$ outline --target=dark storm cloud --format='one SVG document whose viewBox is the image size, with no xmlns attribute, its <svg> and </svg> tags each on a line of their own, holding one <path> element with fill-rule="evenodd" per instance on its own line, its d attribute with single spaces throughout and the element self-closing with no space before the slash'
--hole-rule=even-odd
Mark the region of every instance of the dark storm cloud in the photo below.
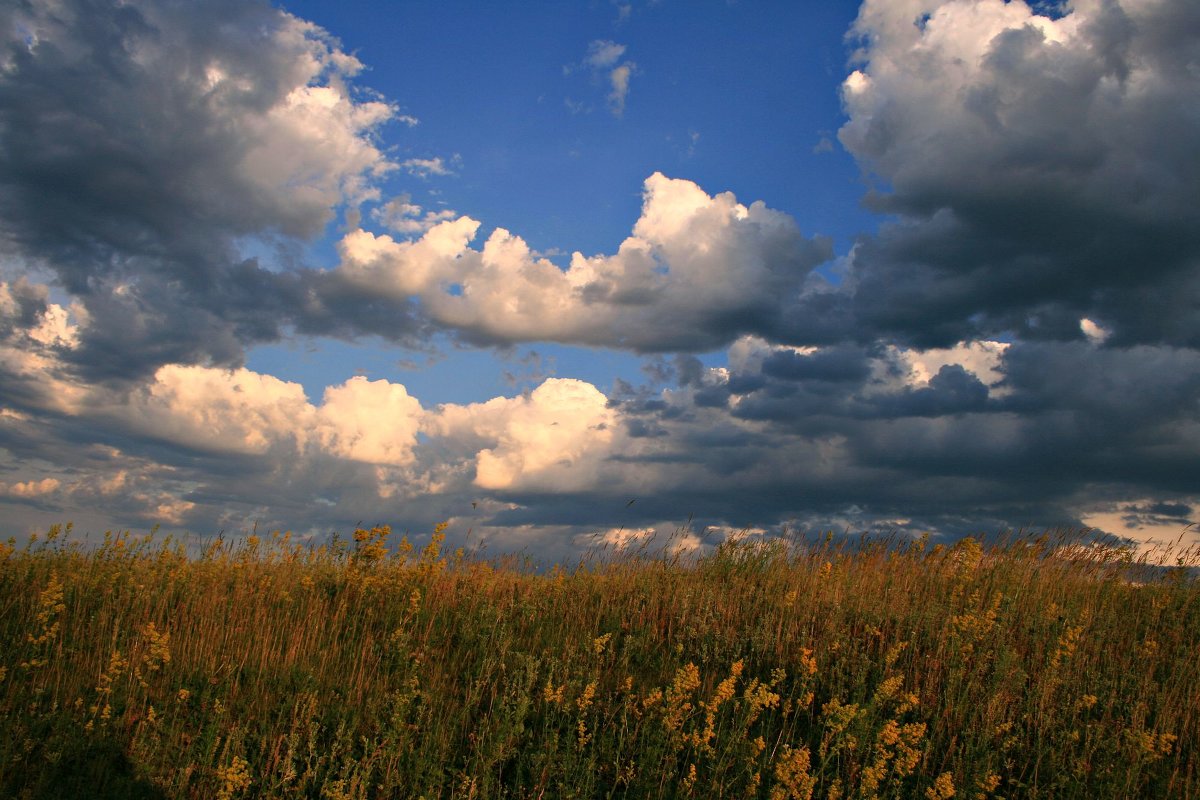
<svg viewBox="0 0 1200 800">
<path fill-rule="evenodd" d="M 1006 383 L 1014 392 L 1003 404 L 1030 422 L 1042 421 L 1039 432 L 1043 459 L 1070 469 L 1074 478 L 1119 483 L 1151 491 L 1195 492 L 1200 468 L 1200 432 L 1195 424 L 1200 415 L 1200 354 L 1193 350 L 1161 347 L 1107 348 L 1091 349 L 1081 344 L 1015 345 L 1006 356 Z"/>
<path fill-rule="evenodd" d="M 840 132 L 841 141 L 882 184 L 867 199 L 872 208 L 901 218 L 861 244 L 854 254 L 855 306 L 861 329 L 931 347 L 1004 332 L 1031 339 L 1079 339 L 1078 319 L 1088 316 L 1111 330 L 1116 343 L 1200 344 L 1200 209 L 1195 197 L 1200 181 L 1200 118 L 1193 112 L 1200 93 L 1200 7 L 1186 0 L 1134 4 L 1113 2 L 1079 5 L 1056 22 L 1022 15 L 1016 6 L 977 4 L 973 14 L 960 13 L 966 3 L 929 3 L 929 18 L 920 30 L 905 17 L 912 7 L 879 1 L 864 5 L 854 33 L 865 37 L 862 71 L 848 80 L 843 94 L 850 119 Z"/>
<path fill-rule="evenodd" d="M 1121 507 L 1120 511 L 1122 519 L 1127 526 L 1133 529 L 1137 529 L 1147 525 L 1173 525 L 1181 529 L 1190 528 L 1196 524 L 1192 508 L 1186 504 L 1178 503 L 1161 503 L 1132 504 Z"/>
<path fill-rule="evenodd" d="M 938 417 L 982 410 L 987 403 L 989 392 L 987 387 L 975 376 L 960 365 L 945 365 L 930 379 L 926 387 L 910 389 L 876 404 L 882 416 L 907 416 Z"/>
<path fill-rule="evenodd" d="M 0 338 L 6 338 L 25 331 L 38 325 L 46 313 L 48 293 L 44 287 L 32 284 L 22 276 L 11 284 L 0 288 Z"/>
<path fill-rule="evenodd" d="M 943 365 L 926 380 L 908 375 L 896 351 L 834 347 L 807 353 L 765 344 L 721 383 L 711 371 L 697 374 L 666 403 L 630 405 L 639 429 L 666 431 L 651 448 L 624 450 L 616 458 L 629 465 L 662 465 L 667 485 L 655 489 L 655 504 L 631 509 L 634 525 L 689 514 L 734 525 L 852 528 L 917 532 L 929 529 L 947 536 L 1080 525 L 1088 510 L 1138 497 L 1159 499 L 1125 505 L 1129 530 L 1109 531 L 1122 536 L 1148 523 L 1187 525 L 1200 467 L 1200 356 L 1194 350 L 1163 346 L 1110 347 L 1080 342 L 1016 342 L 999 355 L 989 383 L 960 363 Z M 573 497 L 584 506 L 604 505 L 596 494 Z M 536 509 L 524 509 L 522 519 L 536 519 Z"/>
<path fill-rule="evenodd" d="M 289 327 L 320 334 L 381 332 L 400 339 L 415 328 L 403 303 L 349 313 L 364 297 L 315 271 L 268 269 L 238 254 L 240 242 L 257 241 L 263 246 L 319 234 L 342 202 L 370 196 L 368 180 L 390 166 L 370 140 L 371 130 L 392 113 L 384 103 L 356 99 L 342 87 L 358 66 L 323 32 L 262 2 L 114 3 L 74 0 L 65 3 L 19 2 L 0 10 L 0 246 L 12 259 L 48 270 L 89 312 L 78 349 L 63 355 L 89 376 L 100 378 L 142 375 L 165 363 L 240 364 L 245 345 L 278 339 Z"/>
<path fill-rule="evenodd" d="M 857 348 L 838 347 L 821 349 L 809 355 L 789 350 L 777 350 L 770 354 L 762 363 L 762 372 L 768 377 L 792 381 L 813 380 L 827 382 L 862 382 L 870 375 L 870 365 L 867 352 Z"/>
</svg>

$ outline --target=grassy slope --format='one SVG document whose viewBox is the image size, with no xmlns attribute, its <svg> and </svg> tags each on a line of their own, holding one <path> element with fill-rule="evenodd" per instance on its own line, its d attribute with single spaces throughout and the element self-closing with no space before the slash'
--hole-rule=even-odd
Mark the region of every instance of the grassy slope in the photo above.
<svg viewBox="0 0 1200 800">
<path fill-rule="evenodd" d="M 87 553 L 58 541 L 22 552 L 0 550 L 0 797 L 412 797 L 951 797 L 1200 797 L 1200 589 L 1181 569 L 1161 571 L 1145 586 L 1129 582 L 1128 553 L 1041 541 L 984 551 L 971 539 L 953 548 L 729 545 L 694 564 L 643 556 L 539 574 L 517 566 L 441 557 L 435 542 L 421 554 L 391 543 L 384 528 L 359 532 L 349 547 L 309 549 L 277 536 L 187 558 L 173 543 L 117 536 Z"/>
</svg>

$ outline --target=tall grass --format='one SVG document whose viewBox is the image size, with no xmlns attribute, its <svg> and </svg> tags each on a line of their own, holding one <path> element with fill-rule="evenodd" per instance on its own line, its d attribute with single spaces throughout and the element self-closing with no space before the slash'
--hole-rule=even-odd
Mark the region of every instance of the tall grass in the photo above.
<svg viewBox="0 0 1200 800">
<path fill-rule="evenodd" d="M 90 550 L 66 543 L 59 529 L 31 548 L 0 547 L 0 791 L 4 797 L 340 798 L 893 797 L 1200 797 L 1200 592 L 1190 575 L 1195 553 L 1172 554 L 1174 567 L 1140 571 L 1130 552 L 1053 536 L 984 548 L 972 539 L 947 548 L 925 543 L 730 543 L 693 562 L 663 554 L 589 560 L 571 569 L 532 570 L 522 563 L 441 554 L 441 529 L 420 553 L 385 527 L 357 531 L 352 541 L 317 547 L 292 543 L 287 535 L 219 542 L 190 557 L 180 542 L 114 534 Z"/>
</svg>

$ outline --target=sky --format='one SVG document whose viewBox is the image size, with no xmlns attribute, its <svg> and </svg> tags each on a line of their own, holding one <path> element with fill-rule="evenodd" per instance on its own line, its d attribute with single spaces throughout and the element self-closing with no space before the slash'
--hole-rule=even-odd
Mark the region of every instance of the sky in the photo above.
<svg viewBox="0 0 1200 800">
<path fill-rule="evenodd" d="M 15 0 L 0 8 L 0 533 L 20 538 L 70 520 L 79 535 L 160 527 L 201 537 L 280 529 L 318 538 L 384 522 L 419 539 L 446 520 L 451 541 L 551 560 L 659 536 L 700 551 L 732 536 L 831 532 L 954 537 L 1084 526 L 1136 544 L 1200 537 L 1200 5 L 1190 0 L 755 2 L 255 2 L 251 0 Z"/>
</svg>

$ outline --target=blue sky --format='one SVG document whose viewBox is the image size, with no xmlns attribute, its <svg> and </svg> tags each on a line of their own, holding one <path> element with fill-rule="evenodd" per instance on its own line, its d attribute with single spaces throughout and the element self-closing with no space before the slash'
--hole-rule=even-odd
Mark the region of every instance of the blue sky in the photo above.
<svg viewBox="0 0 1200 800">
<path fill-rule="evenodd" d="M 603 542 L 615 547 L 688 525 L 684 546 L 705 549 L 740 531 L 762 536 L 828 530 L 945 537 L 1054 526 L 1088 527 L 1145 546 L 1194 534 L 1200 499 L 1200 209 L 1200 119 L 1200 11 L 1189 0 L 1090 0 L 1030 6 L 1018 0 L 871 0 L 830 3 L 345 3 L 134 0 L 119 6 L 28 0 L 0 10 L 0 510 L 16 537 L 71 519 L 81 531 L 162 526 L 203 536 L 267 527 L 317 537 L 381 521 L 418 535 L 447 520 L 451 536 L 555 559 Z"/>
<path fill-rule="evenodd" d="M 357 82 L 396 101 L 419 124 L 391 123 L 380 133 L 399 159 L 443 159 L 449 174 L 417 178 L 403 171 L 384 182 L 384 195 L 406 194 L 426 210 L 452 209 L 482 221 L 481 239 L 497 226 L 511 230 L 563 267 L 571 252 L 611 253 L 627 235 L 641 208 L 641 182 L 656 170 L 793 213 L 805 230 L 834 238 L 841 253 L 878 221 L 859 206 L 865 185 L 860 168 L 834 139 L 843 119 L 838 92 L 852 48 L 843 39 L 858 10 L 856 2 L 810 4 L 710 4 L 704 8 L 667 3 L 522 4 L 519 8 L 462 4 L 299 3 L 285 8 L 334 32 L 367 67 Z M 325 340 L 261 347 L 251 352 L 249 365 L 303 383 L 311 396 L 357 372 L 402 382 L 432 402 L 468 402 L 512 390 L 510 375 L 539 375 L 518 363 L 532 352 L 545 361 L 544 369 L 610 388 L 614 378 L 639 370 L 637 356 L 544 343 L 501 354 L 441 346 L 436 357 L 399 353 L 370 341 L 353 345 Z M 610 106 L 610 70 L 587 65 L 590 49 L 601 42 L 624 48 L 614 65 L 635 63 L 624 108 L 618 116 Z M 332 235 L 312 245 L 313 260 L 336 264 Z M 712 365 L 723 363 L 723 350 L 700 355 Z"/>
</svg>

